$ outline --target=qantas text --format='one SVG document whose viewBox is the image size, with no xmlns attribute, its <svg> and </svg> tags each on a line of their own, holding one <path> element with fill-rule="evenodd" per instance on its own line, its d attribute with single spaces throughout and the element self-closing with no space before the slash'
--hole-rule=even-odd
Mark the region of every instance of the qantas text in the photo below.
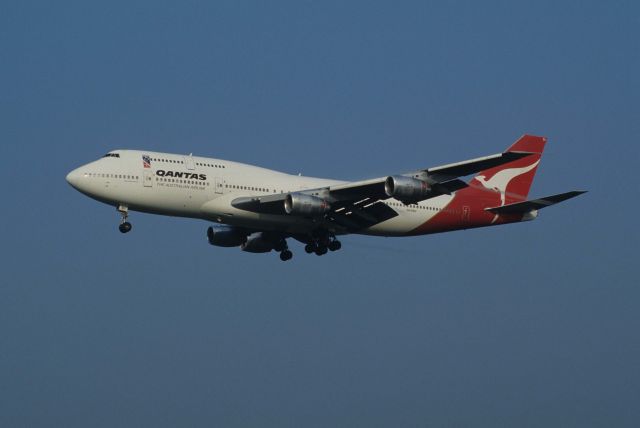
<svg viewBox="0 0 640 428">
<path fill-rule="evenodd" d="M 204 181 L 207 179 L 206 174 L 199 174 L 183 172 L 173 171 L 157 170 L 156 175 L 163 177 L 167 177 L 182 178 L 194 180 L 200 180 Z"/>
</svg>

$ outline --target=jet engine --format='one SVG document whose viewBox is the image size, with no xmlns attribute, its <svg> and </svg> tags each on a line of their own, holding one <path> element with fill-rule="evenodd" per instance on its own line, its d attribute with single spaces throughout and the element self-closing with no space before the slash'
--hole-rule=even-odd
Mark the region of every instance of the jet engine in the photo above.
<svg viewBox="0 0 640 428">
<path fill-rule="evenodd" d="M 207 235 L 208 240 L 211 245 L 223 247 L 234 247 L 242 245 L 246 240 L 246 234 L 237 229 L 232 226 L 224 225 L 215 225 L 208 228 Z"/>
<path fill-rule="evenodd" d="M 324 214 L 330 210 L 330 204 L 326 201 L 317 197 L 300 193 L 289 193 L 284 200 L 284 209 L 287 214 L 306 216 L 315 216 Z"/>
<path fill-rule="evenodd" d="M 421 201 L 429 198 L 432 191 L 428 183 L 424 181 L 410 177 L 402 176 L 388 176 L 385 181 L 385 192 L 387 196 L 392 197 L 406 203 L 412 203 Z"/>
<path fill-rule="evenodd" d="M 258 232 L 249 236 L 246 241 L 241 246 L 242 251 L 254 253 L 264 253 L 269 252 L 274 248 L 274 244 L 272 240 L 266 238 L 262 232 Z"/>
</svg>

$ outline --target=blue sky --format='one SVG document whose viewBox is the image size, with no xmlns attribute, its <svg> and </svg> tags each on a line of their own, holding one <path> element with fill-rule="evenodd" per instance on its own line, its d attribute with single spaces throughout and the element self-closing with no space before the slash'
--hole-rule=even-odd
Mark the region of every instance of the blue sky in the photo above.
<svg viewBox="0 0 640 428">
<path fill-rule="evenodd" d="M 0 425 L 5 426 L 543 426 L 637 426 L 640 372 L 638 263 L 638 136 L 640 132 L 640 9 L 635 2 L 223 2 L 20 2 L 6 2 L 0 15 L 0 178 L 4 184 L 0 301 Z M 549 143 L 532 190 L 532 197 L 583 188 L 590 193 L 541 213 L 537 222 L 407 239 L 346 237 L 342 252 L 324 257 L 307 256 L 298 245 L 293 262 L 281 263 L 275 255 L 255 255 L 209 246 L 205 239 L 206 222 L 133 213 L 134 232 L 120 235 L 116 210 L 83 197 L 64 182 L 66 172 L 115 148 L 136 148 L 219 157 L 312 176 L 357 180 L 499 152 L 525 132 L 548 136 Z"/>
</svg>

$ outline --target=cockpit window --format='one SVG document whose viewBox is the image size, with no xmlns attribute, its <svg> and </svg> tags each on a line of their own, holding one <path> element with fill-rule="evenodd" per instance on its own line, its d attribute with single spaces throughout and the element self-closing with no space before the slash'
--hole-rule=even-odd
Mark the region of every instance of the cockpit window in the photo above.
<svg viewBox="0 0 640 428">
<path fill-rule="evenodd" d="M 111 157 L 120 158 L 120 155 L 117 153 L 108 153 L 102 157 Z"/>
</svg>

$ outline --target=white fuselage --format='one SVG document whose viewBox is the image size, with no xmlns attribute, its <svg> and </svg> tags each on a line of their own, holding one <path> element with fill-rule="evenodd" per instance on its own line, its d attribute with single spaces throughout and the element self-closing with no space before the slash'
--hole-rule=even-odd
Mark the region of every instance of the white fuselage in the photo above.
<svg viewBox="0 0 640 428">
<path fill-rule="evenodd" d="M 262 196 L 333 186 L 346 182 L 342 181 L 292 175 L 245 164 L 211 158 L 132 150 L 115 150 L 100 159 L 82 166 L 68 174 L 67 179 L 74 188 L 95 199 L 111 205 L 125 207 L 130 210 L 165 215 L 195 218 L 260 230 L 272 230 L 287 233 L 307 233 L 316 226 L 312 219 L 287 215 L 261 214 L 235 208 L 231 205 L 231 201 L 239 197 Z M 398 212 L 398 216 L 359 232 L 365 234 L 395 236 L 405 235 L 427 221 L 447 206 L 451 199 L 450 195 L 443 195 L 417 204 L 406 205 L 394 199 L 388 199 L 384 202 Z M 143 162 L 143 156 L 147 157 L 150 162 Z"/>
</svg>

